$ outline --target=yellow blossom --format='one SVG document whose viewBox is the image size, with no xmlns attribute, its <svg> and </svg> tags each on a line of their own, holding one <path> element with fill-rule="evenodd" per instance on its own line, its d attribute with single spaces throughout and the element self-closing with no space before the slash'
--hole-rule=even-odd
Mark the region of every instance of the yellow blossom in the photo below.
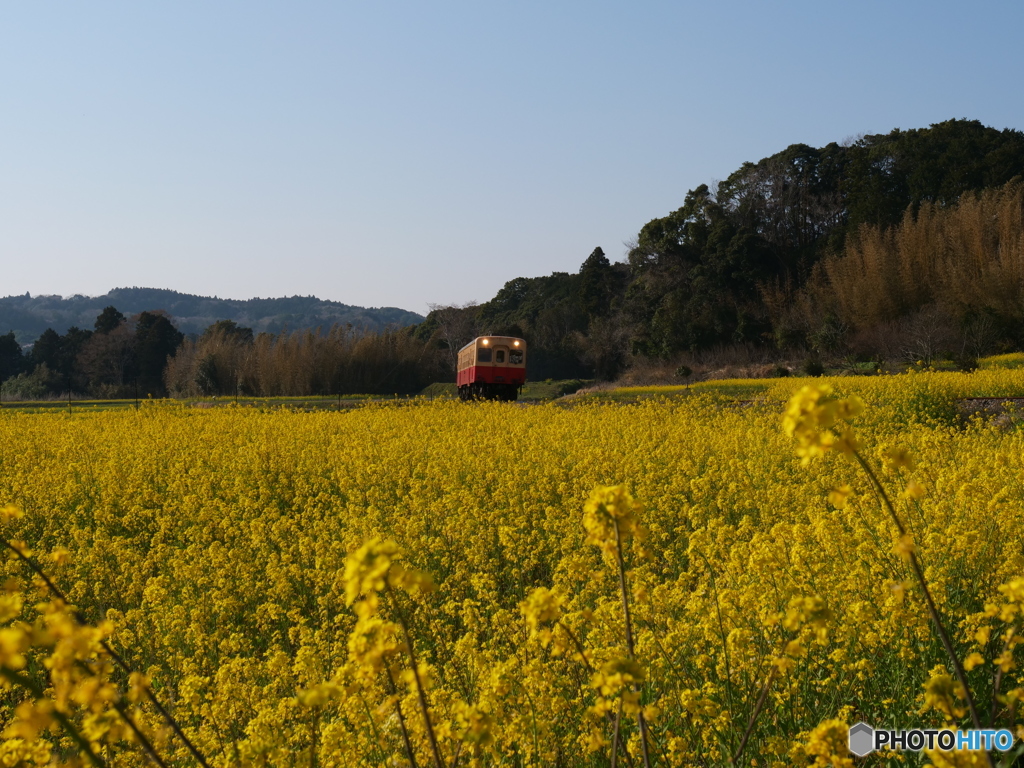
<svg viewBox="0 0 1024 768">
<path fill-rule="evenodd" d="M 950 720 L 964 716 L 966 709 L 955 702 L 964 699 L 965 695 L 962 686 L 949 675 L 944 667 L 940 665 L 932 669 L 929 679 L 923 686 L 925 690 L 924 705 L 920 713 L 933 709 L 943 714 Z"/>
<path fill-rule="evenodd" d="M 971 671 L 976 667 L 985 663 L 984 657 L 979 652 L 973 652 L 963 659 L 963 666 L 966 671 Z"/>
<path fill-rule="evenodd" d="M 11 504 L 7 504 L 0 508 L 0 522 L 6 522 L 22 518 L 24 515 L 23 511 L 17 506 Z"/>
<path fill-rule="evenodd" d="M 907 533 L 898 537 L 893 547 L 893 552 L 908 562 L 916 551 L 916 546 L 914 538 L 911 534 Z"/>
<path fill-rule="evenodd" d="M 835 488 L 829 493 L 828 500 L 830 504 L 839 509 L 843 509 L 846 507 L 848 498 L 852 493 L 852 486 L 845 484 Z"/>
<path fill-rule="evenodd" d="M 849 456 L 860 447 L 854 432 L 849 426 L 844 428 L 839 439 L 831 431 L 838 421 L 850 421 L 863 411 L 863 403 L 858 396 L 835 400 L 831 386 L 824 385 L 805 385 L 792 396 L 783 419 L 783 428 L 787 435 L 798 440 L 797 453 L 802 459 L 804 465 L 834 447 Z"/>
<path fill-rule="evenodd" d="M 586 541 L 601 548 L 606 555 L 614 557 L 618 546 L 633 537 L 643 538 L 645 533 L 636 520 L 636 514 L 642 510 L 642 505 L 633 498 L 624 486 L 599 486 L 592 493 L 584 507 L 583 525 L 587 533 Z"/>
<path fill-rule="evenodd" d="M 912 472 L 916 467 L 916 460 L 912 452 L 905 447 L 900 446 L 888 449 L 885 453 L 885 458 L 888 465 L 893 468 L 907 469 Z"/>
<path fill-rule="evenodd" d="M 927 495 L 927 492 L 923 485 L 915 481 L 910 481 L 903 492 L 903 497 L 909 499 L 919 499 Z"/>
<path fill-rule="evenodd" d="M 849 742 L 848 725 L 837 719 L 830 719 L 822 722 L 801 740 L 796 743 L 789 754 L 794 764 L 813 766 L 817 768 L 853 768 L 854 762 L 848 746 Z"/>
</svg>

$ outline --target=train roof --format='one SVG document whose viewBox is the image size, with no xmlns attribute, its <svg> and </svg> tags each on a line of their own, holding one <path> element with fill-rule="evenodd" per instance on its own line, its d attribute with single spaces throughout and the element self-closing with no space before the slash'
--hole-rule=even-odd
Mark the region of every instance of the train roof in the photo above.
<svg viewBox="0 0 1024 768">
<path fill-rule="evenodd" d="M 485 339 L 489 341 L 500 341 L 521 342 L 522 346 L 526 346 L 525 340 L 520 337 L 505 336 L 499 335 L 483 335 L 475 338 L 459 350 L 460 352 L 463 350 L 475 345 L 478 342 Z"/>
</svg>

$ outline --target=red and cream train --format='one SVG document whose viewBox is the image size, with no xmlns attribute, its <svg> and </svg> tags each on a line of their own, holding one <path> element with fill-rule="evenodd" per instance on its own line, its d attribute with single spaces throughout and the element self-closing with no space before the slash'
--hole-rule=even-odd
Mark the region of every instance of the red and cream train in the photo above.
<svg viewBox="0 0 1024 768">
<path fill-rule="evenodd" d="M 458 356 L 457 384 L 460 400 L 467 400 L 479 398 L 515 401 L 526 379 L 526 341 L 520 338 L 505 336 L 482 336 L 475 339 L 461 349 Z"/>
</svg>

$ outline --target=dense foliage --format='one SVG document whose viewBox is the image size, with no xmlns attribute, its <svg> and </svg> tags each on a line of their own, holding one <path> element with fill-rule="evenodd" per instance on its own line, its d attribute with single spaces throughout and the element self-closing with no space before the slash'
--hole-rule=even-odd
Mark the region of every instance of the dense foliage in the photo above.
<svg viewBox="0 0 1024 768">
<path fill-rule="evenodd" d="M 1002 187 L 1024 177 L 1024 132 L 987 128 L 976 121 L 952 120 L 923 129 L 865 136 L 854 141 L 815 148 L 800 143 L 756 163 L 746 163 L 714 188 L 702 184 L 688 193 L 679 209 L 644 225 L 629 250 L 625 264 L 609 264 L 600 248 L 583 264 L 579 273 L 511 280 L 489 303 L 463 310 L 473 315 L 476 330 L 496 333 L 518 328 L 532 344 L 533 356 L 553 372 L 584 364 L 606 378 L 618 372 L 630 355 L 669 360 L 681 353 L 726 344 L 753 344 L 783 349 L 804 347 L 832 353 L 848 333 L 867 329 L 836 325 L 838 318 L 822 308 L 801 326 L 786 311 L 825 257 L 859 249 L 864 238 L 884 237 L 891 228 L 954 208 L 964 195 Z M 970 258 L 990 263 L 1001 259 L 1000 251 L 986 243 Z M 882 321 L 893 322 L 922 308 L 918 305 L 892 307 Z M 953 315 L 961 326 L 967 316 L 986 310 L 979 302 Z M 1019 214 L 1003 237 L 1020 239 L 1024 232 Z M 1002 335 L 992 343 L 1020 344 L 1022 338 Z M 940 258 L 961 258 L 955 247 Z M 929 272 L 940 270 L 938 253 Z M 927 244 L 938 250 L 941 242 L 930 239 Z"/>
<path fill-rule="evenodd" d="M 177 397 L 243 394 L 263 397 L 350 394 L 416 394 L 434 382 L 447 380 L 450 375 L 436 349 L 414 337 L 408 329 L 394 329 L 377 332 L 357 332 L 350 327 L 334 326 L 323 332 L 319 329 L 276 334 L 260 333 L 254 337 L 251 329 L 238 326 L 230 320 L 211 325 L 199 339 L 185 341 L 169 361 L 165 377 L 170 393 Z"/>
<path fill-rule="evenodd" d="M 144 396 L 159 396 L 165 393 L 164 372 L 168 359 L 185 339 L 164 312 L 142 312 L 128 319 L 111 305 L 104 309 L 95 320 L 95 330 L 84 330 L 73 326 L 62 336 L 49 327 L 34 343 L 26 355 L 16 343 L 7 346 L 6 380 L 1 377 L 3 395 L 9 399 L 39 399 L 59 393 L 89 392 L 102 396 L 128 396 L 131 391 L 142 392 Z M 13 334 L 8 334 L 7 339 L 13 341 Z"/>
<path fill-rule="evenodd" d="M 1024 347 L 1024 184 L 1016 182 L 977 193 L 965 193 L 955 205 L 945 207 L 924 201 L 915 213 L 908 210 L 899 224 L 886 228 L 863 224 L 842 251 L 825 257 L 802 288 L 774 295 L 773 319 L 780 336 L 800 332 L 826 346 L 823 329 L 845 330 L 845 338 L 836 338 L 851 350 L 876 359 L 930 361 L 943 354 L 970 361 L 995 349 Z"/>
<path fill-rule="evenodd" d="M 26 400 L 87 395 L 102 398 L 192 397 L 241 394 L 259 396 L 417 393 L 430 384 L 449 377 L 436 347 L 413 336 L 411 329 L 357 330 L 348 325 L 304 331 L 254 334 L 252 329 L 224 319 L 212 324 L 198 337 L 186 338 L 164 312 L 144 312 L 129 318 L 110 305 L 96 318 L 94 331 L 70 328 L 63 336 L 48 328 L 25 355 L 11 333 L 0 338 L 0 393 L 5 399 Z"/>
<path fill-rule="evenodd" d="M 187 748 L 146 700 L 147 689 L 165 703 L 189 740 L 216 765 L 406 765 L 410 750 L 420 765 L 460 765 L 607 766 L 618 718 L 621 764 L 643 765 L 642 715 L 652 765 L 725 765 L 738 752 L 753 716 L 743 757 L 760 765 L 851 766 L 845 728 L 857 720 L 910 727 L 969 723 L 910 564 L 917 557 L 987 724 L 1021 728 L 1019 634 L 1024 588 L 1024 432 L 957 421 L 956 399 L 975 394 L 1024 396 L 1024 371 L 834 379 L 836 392 L 860 394 L 865 408 L 825 403 L 822 387 L 800 392 L 781 431 L 782 404 L 805 382 L 780 381 L 762 403 L 742 407 L 709 394 L 627 407 L 595 403 L 569 408 L 443 402 L 367 407 L 345 414 L 150 405 L 128 412 L 0 415 L 2 536 L 39 562 L 82 613 L 81 626 L 14 556 L 0 564 L 0 665 L 10 684 L 0 692 L 5 764 L 78 754 L 71 728 L 114 765 L 142 765 L 145 758 L 129 719 L 172 764 L 191 762 Z M 874 469 L 909 529 L 901 537 L 867 477 L 839 454 L 857 449 Z M 806 467 L 800 464 L 829 447 L 817 428 L 849 417 L 858 429 Z M 624 626 L 624 584 L 632 617 L 632 640 Z M 46 669 L 55 670 L 50 695 L 42 690 Z"/>
</svg>

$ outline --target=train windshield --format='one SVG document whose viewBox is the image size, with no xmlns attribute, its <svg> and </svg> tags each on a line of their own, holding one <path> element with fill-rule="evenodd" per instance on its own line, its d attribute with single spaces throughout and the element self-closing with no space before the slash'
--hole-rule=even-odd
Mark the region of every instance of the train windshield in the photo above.
<svg viewBox="0 0 1024 768">
<path fill-rule="evenodd" d="M 495 350 L 495 363 L 505 363 L 505 350 Z"/>
<path fill-rule="evenodd" d="M 489 348 L 484 348 L 482 347 L 478 349 L 477 358 L 478 362 L 484 362 L 488 363 L 492 361 L 492 350 Z"/>
<path fill-rule="evenodd" d="M 515 365 L 522 364 L 523 360 L 523 355 L 522 351 L 512 350 L 509 354 L 509 363 Z"/>
</svg>

